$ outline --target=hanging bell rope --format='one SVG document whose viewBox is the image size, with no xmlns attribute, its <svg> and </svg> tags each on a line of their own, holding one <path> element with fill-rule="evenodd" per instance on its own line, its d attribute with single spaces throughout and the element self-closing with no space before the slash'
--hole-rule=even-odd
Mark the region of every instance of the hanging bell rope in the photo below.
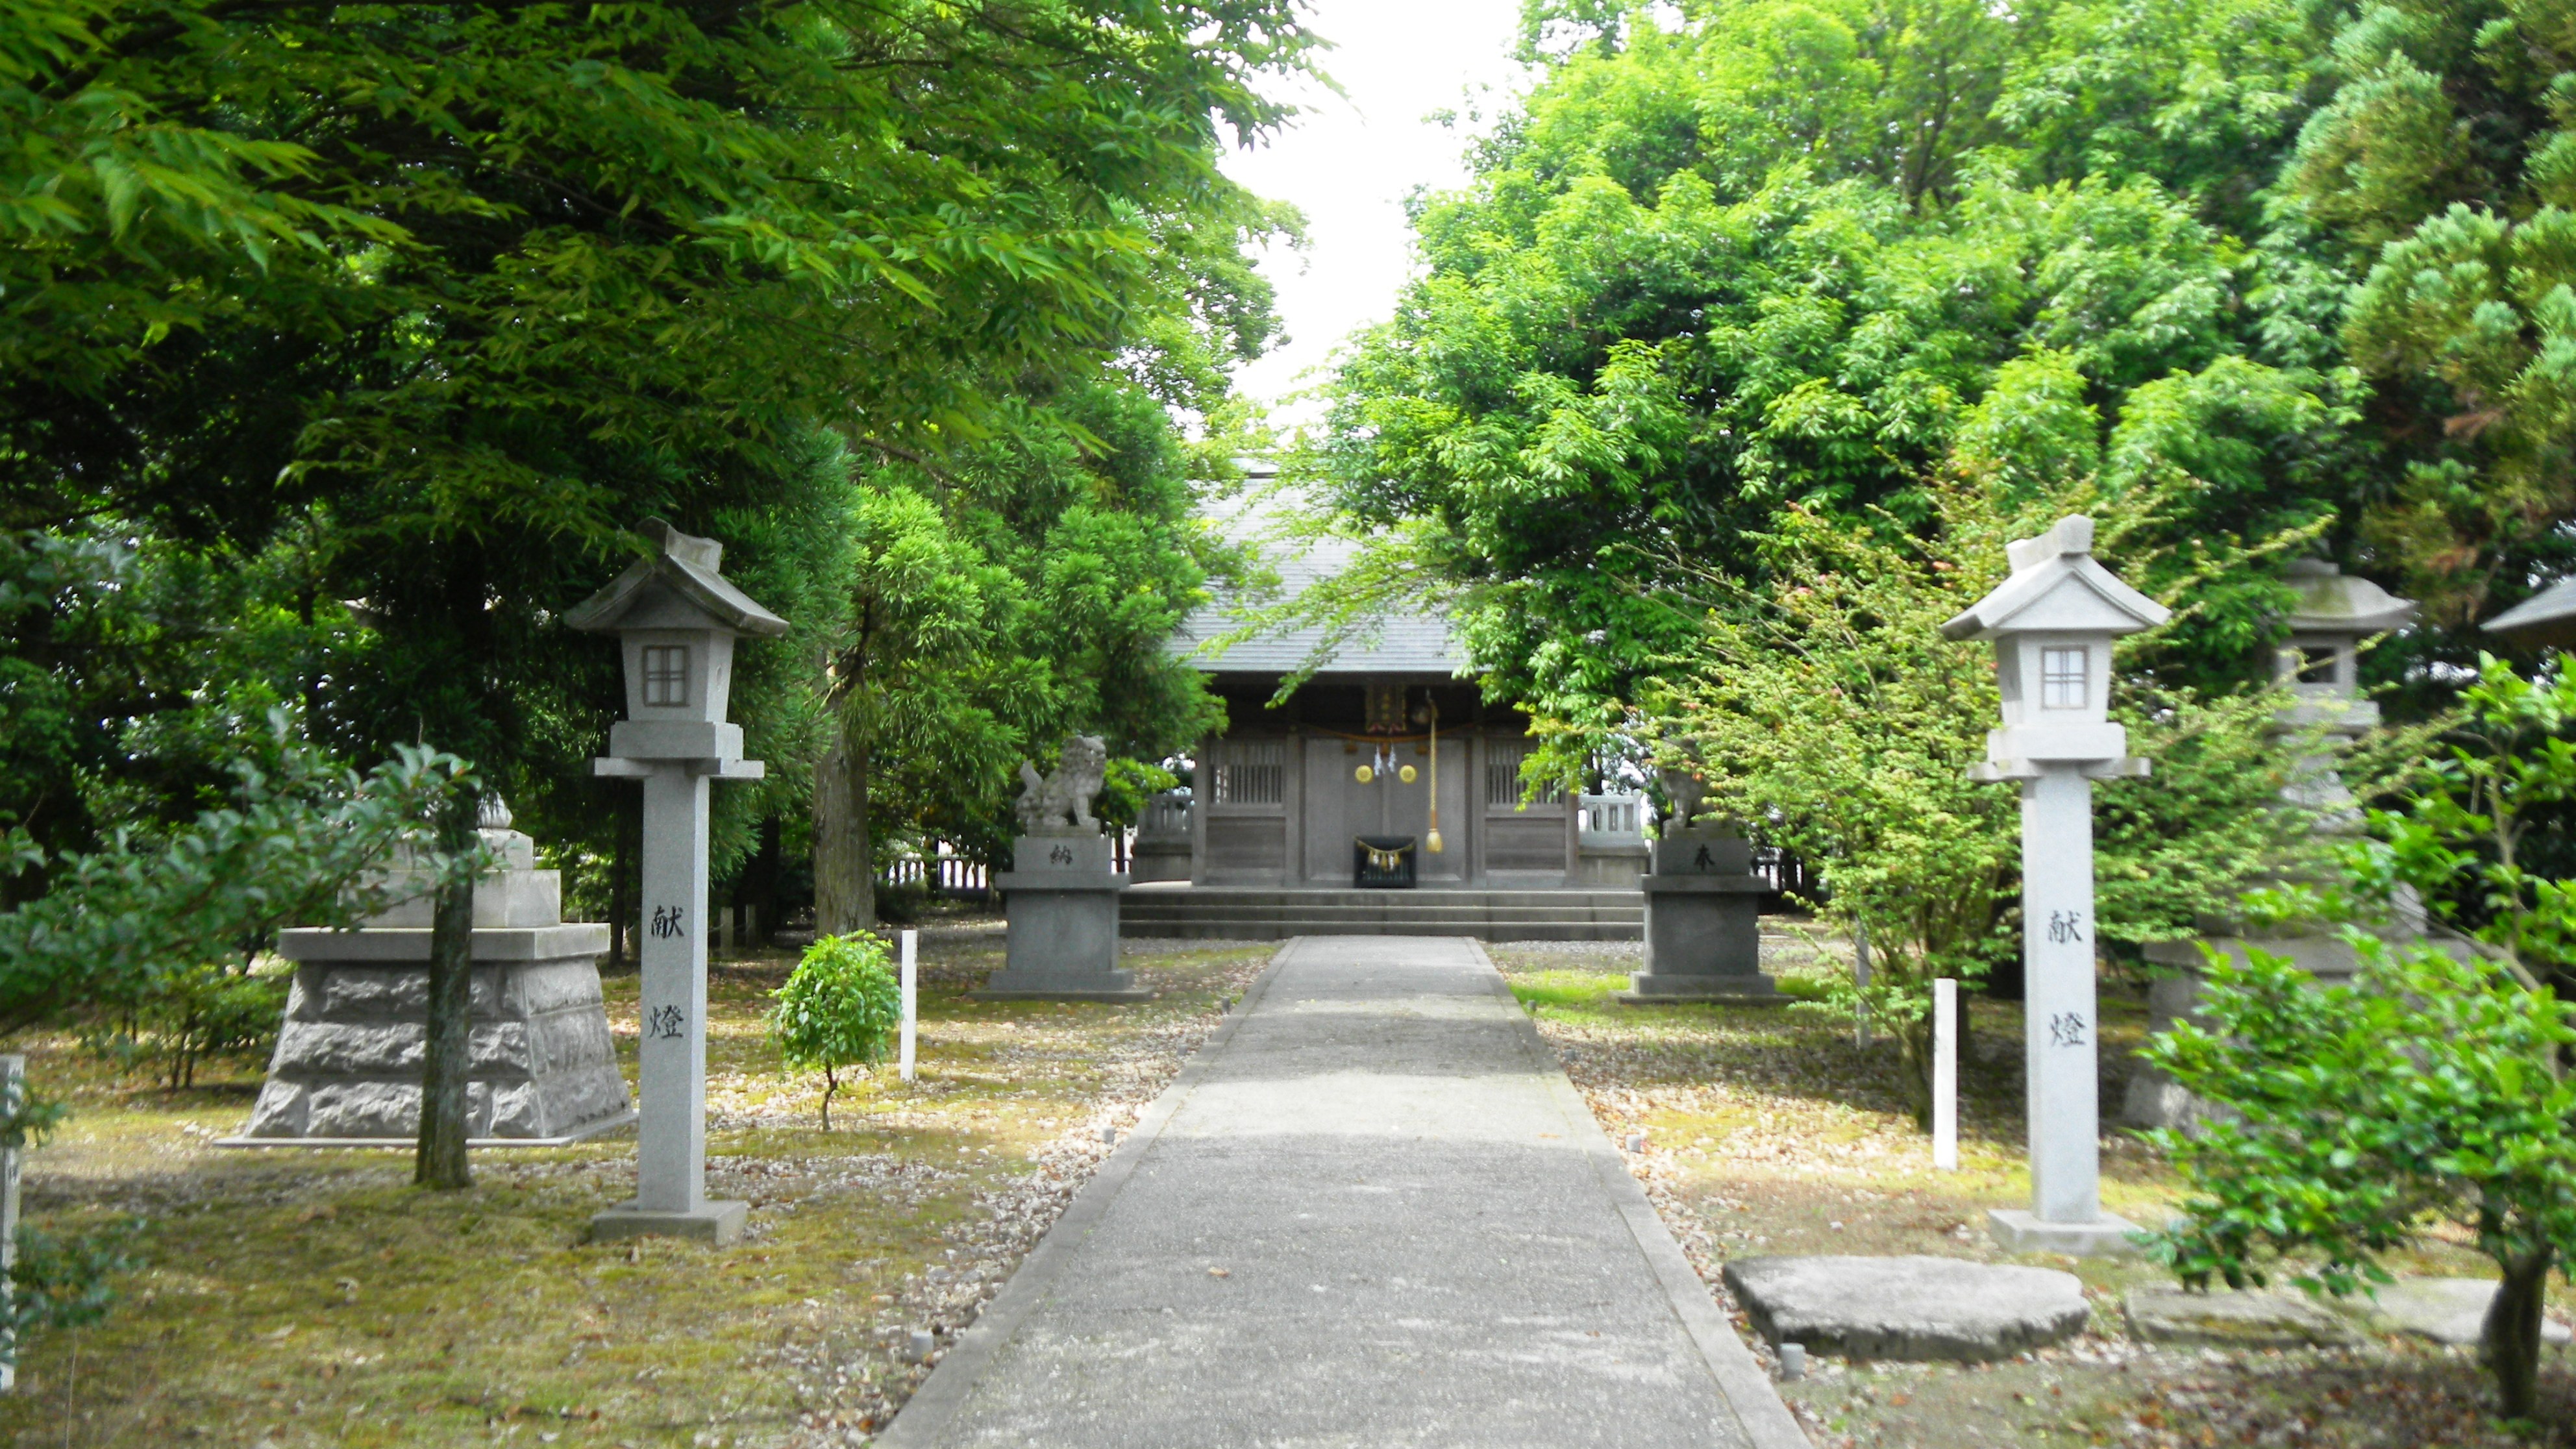
<svg viewBox="0 0 2576 1449">
<path fill-rule="evenodd" d="M 1429 751 L 1428 805 L 1429 809 L 1426 843 L 1429 853 L 1438 854 L 1443 853 L 1443 842 L 1439 827 L 1439 797 L 1437 771 L 1437 699 L 1427 699 Z"/>
</svg>

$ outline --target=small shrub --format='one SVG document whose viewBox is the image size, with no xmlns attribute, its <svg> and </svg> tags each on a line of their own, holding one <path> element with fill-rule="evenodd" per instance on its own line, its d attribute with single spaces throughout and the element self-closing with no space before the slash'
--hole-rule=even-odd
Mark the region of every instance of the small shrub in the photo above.
<svg viewBox="0 0 2576 1449">
<path fill-rule="evenodd" d="M 829 1131 L 829 1105 L 837 1090 L 839 1069 L 881 1061 L 901 1024 L 900 986 L 890 965 L 885 941 L 864 932 L 818 939 L 809 947 L 791 977 L 774 995 L 769 1028 L 783 1060 L 791 1068 L 822 1071 L 827 1082 L 822 1105 L 822 1127 Z"/>
<path fill-rule="evenodd" d="M 149 1069 L 173 1091 L 193 1086 L 197 1067 L 209 1057 L 263 1063 L 273 1051 L 289 995 L 290 977 L 229 969 L 216 965 L 197 965 L 170 972 L 136 1007 L 81 1034 L 85 1050 L 128 1071 Z"/>
<path fill-rule="evenodd" d="M 2285 958 L 2254 949 L 2242 965 L 2209 951 L 2199 1021 L 2184 1020 L 2150 1042 L 2145 1057 L 2189 1090 L 2224 1109 L 2194 1130 L 2152 1133 L 2193 1189 L 2181 1216 L 2160 1235 L 2155 1252 L 2187 1282 L 2265 1283 L 2271 1275 L 2338 1296 L 2393 1279 L 2379 1260 L 2418 1241 L 2442 1218 L 2469 1232 L 2503 1279 L 2484 1323 L 2484 1355 L 2510 1419 L 2534 1415 L 2546 1278 L 2576 1245 L 2576 1085 L 2559 1070 L 2560 1053 L 2576 1044 L 2576 1022 L 2550 989 L 2526 990 L 2500 965 L 2419 945 L 2397 947 L 2355 934 L 2364 965 L 2351 985 L 2321 986 Z"/>
<path fill-rule="evenodd" d="M 111 1280 L 144 1266 L 132 1250 L 147 1224 L 137 1219 L 67 1238 L 57 1238 L 30 1225 L 20 1225 L 16 1236 L 16 1261 L 7 1278 L 9 1299 L 6 1326 L 13 1345 L 37 1331 L 88 1326 L 105 1318 L 115 1298 Z"/>
</svg>

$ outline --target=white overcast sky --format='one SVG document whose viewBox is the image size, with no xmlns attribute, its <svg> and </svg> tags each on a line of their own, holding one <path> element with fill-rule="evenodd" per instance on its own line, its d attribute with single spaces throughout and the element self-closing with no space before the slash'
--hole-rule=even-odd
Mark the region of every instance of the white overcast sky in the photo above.
<svg viewBox="0 0 2576 1449">
<path fill-rule="evenodd" d="M 1522 85 L 1522 69 L 1509 58 L 1517 37 L 1519 0 L 1316 0 L 1312 28 L 1336 47 L 1322 56 L 1322 68 L 1342 87 L 1342 97 L 1313 86 L 1295 97 L 1306 109 L 1274 143 L 1255 151 L 1230 153 L 1223 170 L 1259 195 L 1296 204 L 1306 215 L 1308 244 L 1303 254 L 1276 251 L 1264 261 L 1289 338 L 1286 345 L 1243 370 L 1238 380 L 1243 391 L 1272 405 L 1281 425 L 1312 419 L 1315 408 L 1287 402 L 1289 395 L 1319 380 L 1318 369 L 1356 328 L 1387 318 L 1414 262 L 1402 202 L 1415 187 L 1451 188 L 1466 179 L 1460 156 L 1472 133 L 1485 129 L 1496 105 Z M 1456 130 L 1424 119 L 1442 108 L 1460 113 Z M 1465 119 L 1471 107 L 1487 118 L 1481 125 Z"/>
</svg>

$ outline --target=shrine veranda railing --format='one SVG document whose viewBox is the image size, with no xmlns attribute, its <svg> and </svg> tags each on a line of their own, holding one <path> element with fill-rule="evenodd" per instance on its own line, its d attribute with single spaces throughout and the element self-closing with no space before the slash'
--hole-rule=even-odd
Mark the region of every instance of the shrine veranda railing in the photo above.
<svg viewBox="0 0 2576 1449">
<path fill-rule="evenodd" d="M 896 858 L 879 873 L 880 887 L 892 889 L 923 889 L 930 895 L 957 899 L 986 900 L 992 896 L 992 870 L 984 863 L 952 851 L 945 842 L 937 842 L 931 854 L 919 854 Z M 1133 830 L 1111 833 L 1113 869 L 1124 873 L 1132 864 Z"/>
</svg>

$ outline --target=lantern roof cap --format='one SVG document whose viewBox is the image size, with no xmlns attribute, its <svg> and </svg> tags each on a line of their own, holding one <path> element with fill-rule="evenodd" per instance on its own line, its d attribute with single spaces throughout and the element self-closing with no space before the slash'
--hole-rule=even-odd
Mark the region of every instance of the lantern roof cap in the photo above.
<svg viewBox="0 0 2576 1449">
<path fill-rule="evenodd" d="M 2170 611 L 2117 578 L 2092 556 L 2093 521 L 2085 515 L 2068 515 L 2040 536 L 2014 541 L 2007 547 L 2013 573 L 1990 593 L 1941 627 L 1945 638 L 1992 640 L 2006 635 L 2055 630 L 2125 634 L 2162 624 Z"/>
<path fill-rule="evenodd" d="M 2560 582 L 2491 618 L 2482 625 L 2483 631 L 2504 636 L 2526 645 L 2566 647 L 2576 643 L 2576 578 Z"/>
<path fill-rule="evenodd" d="M 655 554 L 632 565 L 610 584 L 563 616 L 567 627 L 586 632 L 614 632 L 628 614 L 647 599 L 649 586 L 658 583 L 707 615 L 712 623 L 744 635 L 771 636 L 787 633 L 788 624 L 752 600 L 719 574 L 723 545 L 713 539 L 686 535 L 659 518 L 646 520 L 639 531 L 655 542 Z"/>
<path fill-rule="evenodd" d="M 2303 558 L 2289 563 L 2284 580 L 2300 600 L 2286 620 L 2292 631 L 2373 634 L 2401 627 L 2413 619 L 2419 606 L 2415 601 L 2393 596 L 2368 579 L 2342 574 L 2336 564 L 2325 559 Z"/>
</svg>

